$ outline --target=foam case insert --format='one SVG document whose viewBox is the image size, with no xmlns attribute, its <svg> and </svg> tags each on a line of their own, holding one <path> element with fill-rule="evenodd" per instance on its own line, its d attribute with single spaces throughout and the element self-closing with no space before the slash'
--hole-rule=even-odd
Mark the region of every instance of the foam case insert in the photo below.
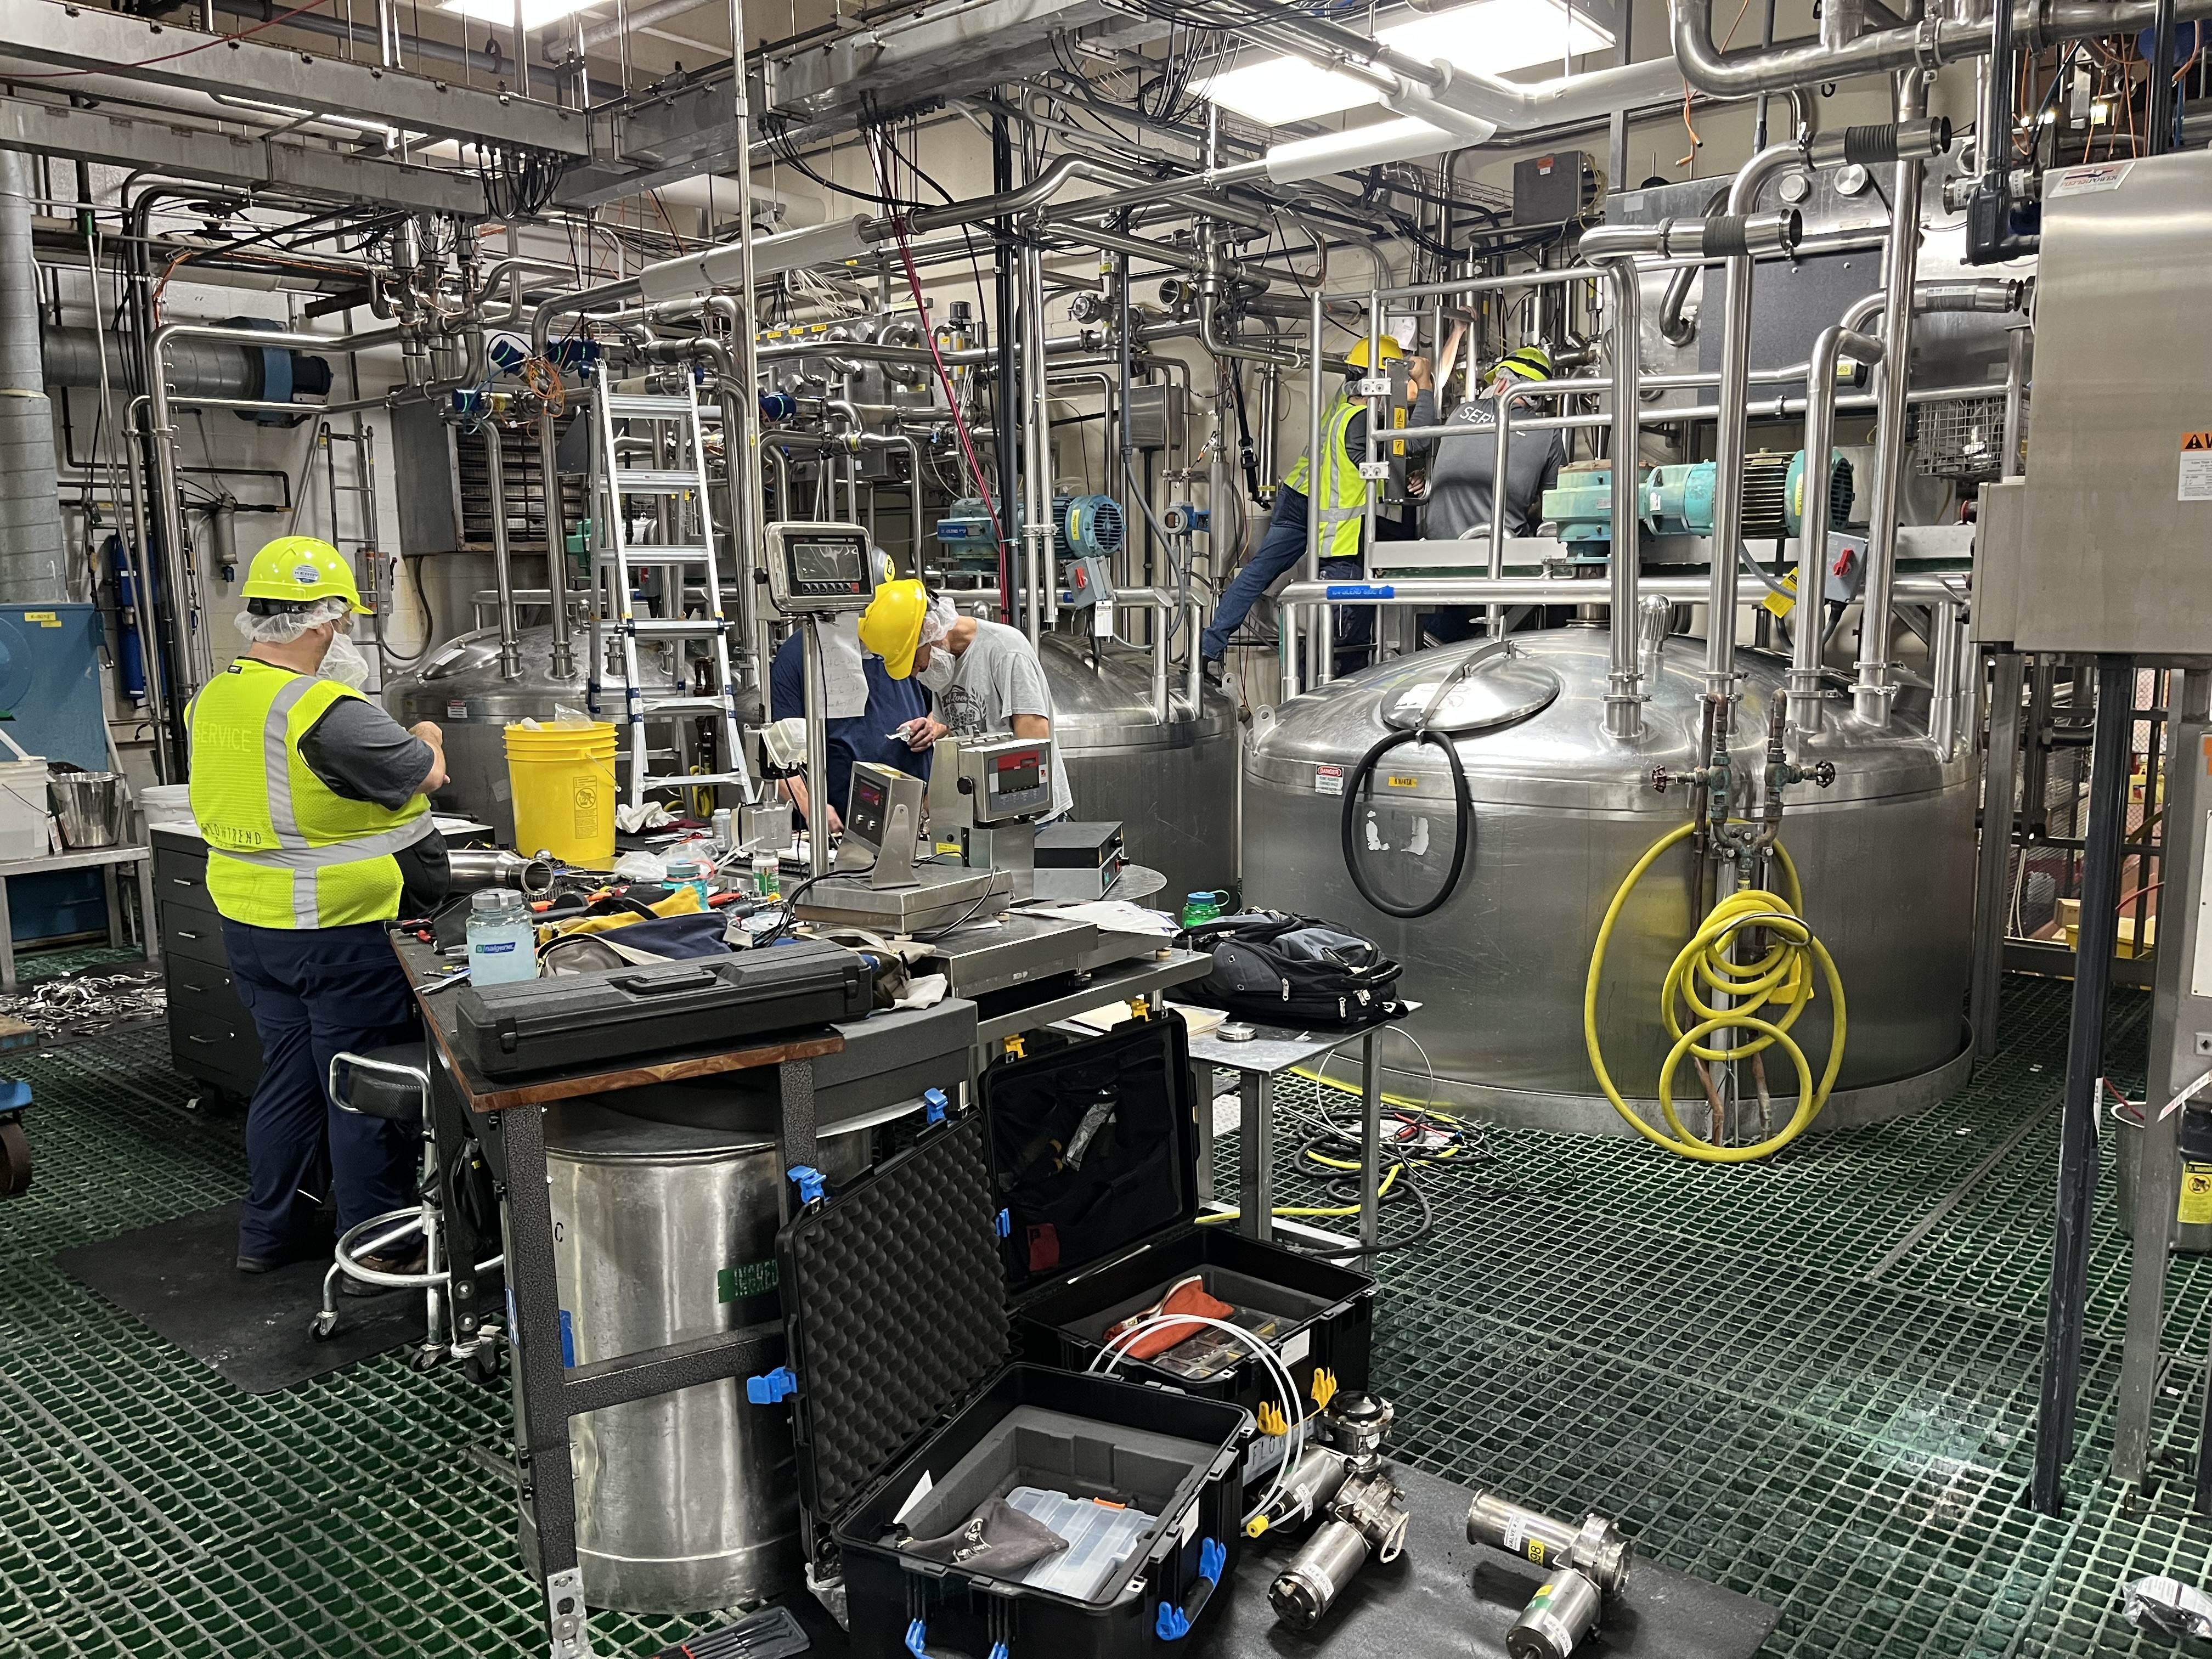
<svg viewBox="0 0 2212 1659">
<path fill-rule="evenodd" d="M 1026 1060 L 999 1063 L 985 1073 L 979 1091 L 1009 1224 L 1005 1249 L 1008 1278 L 1015 1291 L 1015 1344 L 1023 1358 L 1076 1370 L 1089 1366 L 1113 1324 L 1155 1304 L 1174 1283 L 1195 1273 L 1212 1296 L 1278 1322 L 1270 1340 L 1288 1367 L 1309 1412 L 1317 1407 L 1315 1374 L 1326 1370 L 1341 1391 L 1364 1391 L 1369 1382 L 1376 1282 L 1367 1273 L 1244 1235 L 1232 1224 L 1197 1224 L 1197 1119 L 1185 1026 L 1171 1012 Z M 1194 1378 L 1144 1360 L 1123 1360 L 1116 1374 L 1251 1408 L 1280 1399 L 1268 1368 L 1255 1356 L 1206 1378 Z M 1249 1480 L 1273 1468 L 1265 1442 L 1255 1443 Z"/>
<path fill-rule="evenodd" d="M 1138 1659 L 1187 1611 L 1194 1618 L 1233 1567 L 1240 1542 L 1241 1466 L 1252 1419 L 1241 1407 L 1106 1378 L 1006 1363 L 1011 1342 L 987 1124 L 981 1113 L 939 1127 L 829 1201 L 808 1207 L 781 1233 L 778 1249 L 793 1368 L 799 1380 L 793 1417 L 803 1498 L 842 1553 L 854 1651 L 896 1659 L 913 1620 L 923 1620 L 929 1650 L 981 1656 L 1000 1640 L 1016 1659 Z M 1133 1505 L 1159 1516 L 1119 1574 L 1093 1598 L 1079 1599 L 913 1557 L 896 1547 L 900 1534 L 927 1538 L 952 1530 L 983 1502 L 1026 1484 Z"/>
</svg>

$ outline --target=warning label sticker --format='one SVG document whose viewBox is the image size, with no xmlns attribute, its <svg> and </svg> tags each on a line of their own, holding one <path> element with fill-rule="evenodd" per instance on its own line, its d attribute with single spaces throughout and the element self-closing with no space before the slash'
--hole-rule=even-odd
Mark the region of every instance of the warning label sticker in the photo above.
<svg viewBox="0 0 2212 1659">
<path fill-rule="evenodd" d="M 2201 1224 L 2212 1221 L 2212 1164 L 2192 1161 L 2185 1161 L 2177 1210 L 2177 1219 L 2185 1224 Z"/>
<path fill-rule="evenodd" d="M 2181 434 L 2178 489 L 2178 500 L 2184 501 L 2212 501 L 2212 431 L 2192 431 Z"/>
<path fill-rule="evenodd" d="M 1329 795 L 1341 796 L 1344 792 L 1343 767 L 1334 764 L 1321 764 L 1315 767 L 1314 787 L 1316 793 Z"/>
<path fill-rule="evenodd" d="M 1392 788 L 1410 789 L 1419 787 L 1420 781 L 1419 775 L 1393 775 L 1387 777 L 1387 785 Z"/>
</svg>

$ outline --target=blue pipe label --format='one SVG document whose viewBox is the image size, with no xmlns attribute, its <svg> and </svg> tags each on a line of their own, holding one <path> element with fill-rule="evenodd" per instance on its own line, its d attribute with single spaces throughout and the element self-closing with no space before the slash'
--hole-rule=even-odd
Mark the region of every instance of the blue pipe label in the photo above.
<svg viewBox="0 0 2212 1659">
<path fill-rule="evenodd" d="M 1395 597 L 1395 586 L 1390 585 L 1358 584 L 1330 584 L 1325 589 L 1325 598 L 1329 600 L 1346 599 L 1388 599 Z"/>
</svg>

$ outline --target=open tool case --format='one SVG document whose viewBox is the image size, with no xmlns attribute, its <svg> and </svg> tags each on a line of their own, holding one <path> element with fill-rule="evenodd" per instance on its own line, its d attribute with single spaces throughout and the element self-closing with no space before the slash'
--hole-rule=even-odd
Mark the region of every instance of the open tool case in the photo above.
<svg viewBox="0 0 2212 1659">
<path fill-rule="evenodd" d="M 1252 1342 L 1235 1345 L 1208 1328 L 1153 1360 L 1123 1359 L 1116 1374 L 1272 1413 L 1279 1412 L 1280 1392 L 1255 1347 L 1264 1339 L 1286 1364 L 1309 1415 L 1326 1401 L 1331 1386 L 1350 1393 L 1367 1389 L 1376 1285 L 1368 1274 L 1247 1237 L 1232 1224 L 1197 1225 L 1197 1119 L 1183 1020 L 1172 1012 L 1027 1060 L 996 1064 L 983 1075 L 980 1096 L 992 1133 L 1000 1200 L 1007 1211 L 1006 1267 L 1016 1297 L 1016 1337 L 1025 1358 L 1074 1370 L 1088 1367 L 1117 1323 L 1155 1306 L 1173 1285 L 1192 1275 L 1255 1333 Z M 1254 1442 L 1246 1480 L 1268 1474 L 1285 1440 L 1267 1435 Z"/>
<path fill-rule="evenodd" d="M 1242 1466 L 1253 1419 L 1241 1407 L 1112 1379 L 1012 1363 L 1000 1216 L 986 1115 L 979 1112 L 927 1130 L 916 1145 L 825 1202 L 810 1204 L 779 1236 L 778 1255 L 792 1371 L 748 1383 L 756 1401 L 793 1389 L 801 1495 L 813 1520 L 818 1558 L 824 1530 L 842 1555 L 854 1652 L 870 1659 L 962 1655 L 969 1659 L 1135 1659 L 1179 1645 L 1232 1569 L 1241 1541 Z M 1026 1490 L 1065 1494 L 1084 1524 L 1046 1521 L 1101 1571 L 1079 1590 L 1041 1584 L 1027 1567 L 1000 1577 L 920 1557 L 897 1547 L 902 1538 L 930 1540 L 958 1531 L 981 1504 Z"/>
</svg>

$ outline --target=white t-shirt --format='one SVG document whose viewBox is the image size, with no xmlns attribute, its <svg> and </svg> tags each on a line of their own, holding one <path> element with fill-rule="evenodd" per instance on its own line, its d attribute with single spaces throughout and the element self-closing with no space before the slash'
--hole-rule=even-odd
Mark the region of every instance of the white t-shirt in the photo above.
<svg viewBox="0 0 2212 1659">
<path fill-rule="evenodd" d="M 934 715 L 955 736 L 968 738 L 1012 735 L 1012 719 L 1017 715 L 1039 715 L 1054 721 L 1054 706 L 1044 673 L 1033 646 L 1019 629 L 978 619 L 975 635 L 965 652 L 956 655 L 940 645 L 934 653 L 952 663 L 951 676 L 941 686 L 931 686 L 936 702 Z M 1073 810 L 1073 795 L 1060 752 L 1055 720 L 1048 750 L 1053 784 L 1051 817 Z"/>
</svg>

